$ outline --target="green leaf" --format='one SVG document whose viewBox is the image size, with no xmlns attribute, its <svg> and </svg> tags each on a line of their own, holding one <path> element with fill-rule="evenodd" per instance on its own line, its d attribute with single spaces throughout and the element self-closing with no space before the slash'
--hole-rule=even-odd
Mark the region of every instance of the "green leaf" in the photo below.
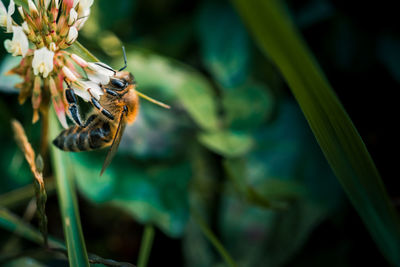
<svg viewBox="0 0 400 267">
<path fill-rule="evenodd" d="M 228 131 L 220 131 L 216 132 L 208 132 L 199 134 L 198 138 L 201 143 L 211 150 L 226 157 L 236 157 L 244 154 L 248 152 L 252 148 L 253 144 L 252 137 L 248 134 L 238 132 Z"/>
<path fill-rule="evenodd" d="M 245 85 L 227 90 L 222 93 L 222 103 L 224 108 L 226 123 L 231 129 L 240 130 L 252 130 L 262 125 L 271 115 L 274 108 L 273 97 L 269 88 L 263 85 L 254 83 L 246 83 Z"/>
<path fill-rule="evenodd" d="M 82 153 L 71 155 L 72 162 L 74 167 L 77 185 L 83 194 L 92 201 L 98 203 L 108 203 L 127 212 L 140 222 L 144 224 L 152 224 L 157 226 L 167 234 L 176 237 L 181 236 L 189 216 L 188 205 L 188 194 L 187 190 L 188 181 L 191 176 L 190 166 L 186 162 L 170 163 L 136 162 L 127 155 L 119 153 L 103 175 L 99 178 L 98 174 L 101 169 L 104 158 L 101 153 L 90 152 L 86 153 Z"/>
<path fill-rule="evenodd" d="M 128 61 L 128 70 L 133 73 L 138 83 L 138 90 L 144 92 L 148 89 L 157 88 L 161 91 L 163 95 L 170 99 L 174 98 L 179 102 L 174 105 L 173 103 L 167 103 L 172 105 L 172 109 L 177 108 L 182 104 L 194 121 L 202 128 L 206 130 L 216 130 L 219 126 L 217 111 L 216 96 L 209 82 L 200 74 L 187 66 L 164 57 L 138 51 L 129 51 L 127 55 Z"/>
<path fill-rule="evenodd" d="M 256 262 L 262 262 L 270 267 L 281 266 L 291 260 L 307 241 L 309 235 L 322 220 L 326 220 L 341 207 L 343 195 L 340 185 L 334 176 L 323 156 L 304 118 L 294 102 L 282 102 L 275 120 L 254 132 L 255 146 L 249 153 L 238 159 L 228 159 L 224 160 L 224 166 L 235 187 L 241 194 L 239 198 L 231 194 L 224 195 L 221 209 L 222 215 L 221 229 L 223 242 L 234 255 L 241 255 L 238 261 L 242 262 L 244 266 L 258 266 Z M 251 237 L 253 232 L 257 233 L 257 239 Z"/>
<path fill-rule="evenodd" d="M 51 149 L 52 165 L 57 185 L 57 191 L 59 204 L 61 212 L 61 216 L 67 247 L 70 266 L 89 266 L 88 258 L 82 230 L 74 183 L 69 174 L 69 170 L 67 166 L 71 166 L 71 164 L 66 156 L 66 152 L 60 150 L 51 144 Z M 60 131 L 59 123 L 54 112 L 51 112 L 50 121 L 50 137 L 53 139 Z"/>
<path fill-rule="evenodd" d="M 249 73 L 249 60 L 250 56 L 249 37 L 244 26 L 231 6 L 214 2 L 204 2 L 197 17 L 197 25 L 201 51 L 203 56 L 203 61 L 207 68 L 219 83 L 225 88 L 231 88 L 244 82 Z"/>
<path fill-rule="evenodd" d="M 21 60 L 21 57 L 14 57 L 10 55 L 7 55 L 3 60 L 0 67 L 0 91 L 3 91 L 13 93 L 18 93 L 18 90 L 15 88 L 15 84 L 19 83 L 23 80 L 17 75 L 5 75 L 5 73 L 19 64 Z"/>
<path fill-rule="evenodd" d="M 288 83 L 328 161 L 351 201 L 383 254 L 393 264 L 400 267 L 400 220 L 390 201 L 378 172 L 362 140 L 317 63 L 292 23 L 285 9 L 278 0 L 260 1 L 254 1 L 234 0 L 235 5 L 261 48 L 275 63 Z"/>
</svg>

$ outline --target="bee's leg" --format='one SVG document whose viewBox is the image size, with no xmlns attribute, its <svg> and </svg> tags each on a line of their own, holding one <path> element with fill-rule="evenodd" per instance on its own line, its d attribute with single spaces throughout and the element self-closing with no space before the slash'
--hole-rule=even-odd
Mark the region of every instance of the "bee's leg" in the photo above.
<svg viewBox="0 0 400 267">
<path fill-rule="evenodd" d="M 85 128 L 91 123 L 92 123 L 97 116 L 97 115 L 94 114 L 92 115 L 88 118 L 83 126 L 83 128 Z"/>
<path fill-rule="evenodd" d="M 119 96 L 121 95 L 116 92 L 110 89 L 106 88 L 102 88 L 104 92 L 112 96 Z"/>
<path fill-rule="evenodd" d="M 66 100 L 67 100 L 69 106 L 68 108 L 72 118 L 77 125 L 82 126 L 82 121 L 79 113 L 79 109 L 77 104 L 77 100 L 74 92 L 73 89 L 71 89 L 70 85 L 65 81 L 66 82 L 68 87 L 65 91 Z"/>
<path fill-rule="evenodd" d="M 107 110 L 103 108 L 100 104 L 97 99 L 92 96 L 91 99 L 92 104 L 104 115 L 111 120 L 114 120 L 114 116 Z"/>
</svg>

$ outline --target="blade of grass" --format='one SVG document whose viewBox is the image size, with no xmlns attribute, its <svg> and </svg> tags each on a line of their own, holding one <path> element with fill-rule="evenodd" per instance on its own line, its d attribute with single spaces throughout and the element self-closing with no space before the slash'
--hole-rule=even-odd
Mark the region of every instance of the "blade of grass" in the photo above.
<svg viewBox="0 0 400 267">
<path fill-rule="evenodd" d="M 31 241 L 41 245 L 43 244 L 43 237 L 41 233 L 30 225 L 6 209 L 0 207 L 0 227 L 6 229 Z M 49 243 L 50 247 L 59 248 L 65 248 L 61 241 L 59 241 L 53 238 L 49 238 Z"/>
<path fill-rule="evenodd" d="M 0 195 L 0 207 L 12 208 L 22 204 L 26 204 L 34 195 L 35 191 L 34 190 L 34 184 L 30 184 L 25 186 L 6 193 Z M 53 180 L 51 179 L 45 179 L 45 185 L 46 191 L 49 197 L 55 190 L 55 184 Z"/>
<path fill-rule="evenodd" d="M 349 117 L 336 96 L 319 66 L 292 23 L 280 1 L 276 0 L 233 0 L 237 10 L 251 31 L 256 41 L 265 54 L 274 61 L 289 85 L 305 116 L 321 148 L 331 167 L 382 253 L 393 264 L 400 267 L 400 220 L 390 201 L 379 174 L 363 142 Z"/>
<path fill-rule="evenodd" d="M 146 267 L 147 265 L 151 250 L 154 238 L 155 231 L 153 226 L 149 224 L 148 223 L 145 227 L 140 247 L 138 263 L 137 266 L 140 267 Z"/>
<path fill-rule="evenodd" d="M 197 211 L 193 209 L 191 212 L 192 213 L 192 217 L 194 220 L 199 226 L 201 230 L 206 237 L 218 252 L 224 260 L 228 266 L 234 267 L 238 266 L 237 265 L 229 253 L 207 225 L 206 223 L 201 216 Z"/>
<path fill-rule="evenodd" d="M 67 167 L 68 165 L 69 159 L 64 152 L 51 145 L 51 152 L 52 162 L 57 188 L 58 198 L 61 212 L 62 220 L 68 253 L 69 262 L 70 266 L 89 266 L 88 257 L 86 250 L 80 219 L 75 189 L 73 181 L 68 173 Z M 58 121 L 54 112 L 51 112 L 50 119 L 50 136 L 55 137 L 61 130 Z"/>
</svg>

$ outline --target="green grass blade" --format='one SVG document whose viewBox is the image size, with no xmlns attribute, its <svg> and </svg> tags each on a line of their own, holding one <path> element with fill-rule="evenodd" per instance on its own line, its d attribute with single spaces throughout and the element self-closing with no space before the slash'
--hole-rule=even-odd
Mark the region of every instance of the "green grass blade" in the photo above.
<svg viewBox="0 0 400 267">
<path fill-rule="evenodd" d="M 277 66 L 289 85 L 330 165 L 381 251 L 389 261 L 395 265 L 400 266 L 400 224 L 399 218 L 389 199 L 378 172 L 363 142 L 349 117 L 336 96 L 316 61 L 295 28 L 280 1 L 276 0 L 233 0 L 235 6 L 252 33 L 254 38 L 260 47 Z"/>
<path fill-rule="evenodd" d="M 139 253 L 139 257 L 137 266 L 140 267 L 146 267 L 147 265 L 151 250 L 154 238 L 155 232 L 154 227 L 151 225 L 146 225 L 144 231 L 141 244 Z"/>
<path fill-rule="evenodd" d="M 51 144 L 51 150 L 52 162 L 55 178 L 57 185 L 57 193 L 61 212 L 62 220 L 68 253 L 69 262 L 70 266 L 89 266 L 88 257 L 86 250 L 80 219 L 74 184 L 71 178 L 68 174 L 67 168 L 69 159 L 66 154 Z M 51 112 L 50 119 L 50 135 L 53 139 L 60 131 L 59 123 L 56 118 L 54 112 Z"/>
<path fill-rule="evenodd" d="M 6 209 L 0 207 L 0 227 L 9 231 L 10 231 L 31 241 L 41 245 L 43 244 L 43 237 L 39 230 L 36 229 Z M 59 241 L 53 238 L 49 238 L 49 246 L 53 248 L 64 248 L 64 245 Z"/>
<path fill-rule="evenodd" d="M 231 267 L 237 267 L 237 265 L 229 253 L 215 235 L 212 231 L 207 225 L 207 224 L 196 210 L 192 209 L 192 217 L 194 221 L 198 224 L 201 230 L 208 240 L 214 247 L 224 260 L 227 265 Z"/>
</svg>

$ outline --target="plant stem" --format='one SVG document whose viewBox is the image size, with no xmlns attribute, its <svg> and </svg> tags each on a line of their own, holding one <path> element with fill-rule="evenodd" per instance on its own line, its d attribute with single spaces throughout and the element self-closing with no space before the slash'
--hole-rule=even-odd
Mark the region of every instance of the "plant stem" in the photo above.
<svg viewBox="0 0 400 267">
<path fill-rule="evenodd" d="M 153 226 L 149 224 L 148 223 L 145 227 L 144 233 L 142 238 L 137 267 L 146 267 L 147 265 L 150 254 L 155 232 Z"/>
<path fill-rule="evenodd" d="M 215 248 L 228 265 L 229 266 L 234 267 L 238 266 L 230 255 L 228 251 L 224 248 L 222 244 L 210 229 L 207 225 L 205 221 L 201 218 L 201 216 L 197 211 L 193 210 L 192 211 L 192 216 L 193 218 L 199 226 L 202 232 Z"/>
<path fill-rule="evenodd" d="M 85 242 L 82 231 L 76 193 L 74 183 L 68 172 L 69 159 L 64 153 L 53 146 L 51 146 L 52 165 L 53 165 L 54 174 L 57 186 L 57 192 L 66 242 L 68 253 L 69 262 L 70 266 L 89 266 L 88 257 L 86 250 Z M 60 131 L 55 113 L 52 111 L 51 122 L 51 136 L 53 137 Z"/>
</svg>

